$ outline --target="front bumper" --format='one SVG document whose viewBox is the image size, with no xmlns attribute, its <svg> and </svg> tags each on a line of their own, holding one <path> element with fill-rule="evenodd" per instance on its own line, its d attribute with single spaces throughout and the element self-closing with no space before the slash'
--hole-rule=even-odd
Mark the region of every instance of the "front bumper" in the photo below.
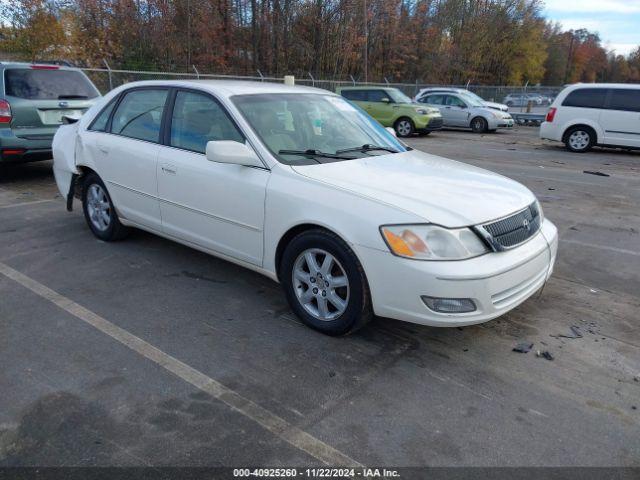
<svg viewBox="0 0 640 480">
<path fill-rule="evenodd" d="M 493 130 L 494 129 L 505 128 L 509 129 L 514 127 L 514 122 L 513 118 L 506 119 L 502 118 L 497 118 L 493 117 L 495 118 L 490 119 L 488 123 L 489 123 L 489 129 Z"/>
<path fill-rule="evenodd" d="M 418 132 L 429 132 L 442 129 L 443 125 L 443 119 L 441 115 L 418 115 L 414 120 L 415 127 Z"/>
<path fill-rule="evenodd" d="M 374 311 L 377 315 L 430 326 L 461 326 L 481 323 L 502 315 L 522 303 L 541 288 L 552 273 L 556 256 L 558 239 L 556 227 L 549 221 L 545 220 L 540 232 L 523 244 L 513 249 L 502 252 L 493 252 L 472 259 L 460 261 L 420 261 L 396 257 L 389 252 L 365 247 L 355 247 L 366 272 L 371 291 Z M 459 314 L 436 313 L 428 308 L 421 299 L 423 295 L 432 297 L 455 298 L 471 298 L 478 308 L 474 312 Z"/>
</svg>

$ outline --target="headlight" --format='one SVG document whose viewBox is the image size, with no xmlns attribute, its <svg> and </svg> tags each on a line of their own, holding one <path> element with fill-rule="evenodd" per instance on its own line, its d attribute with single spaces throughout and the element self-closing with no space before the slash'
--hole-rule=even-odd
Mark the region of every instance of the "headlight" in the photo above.
<svg viewBox="0 0 640 480">
<path fill-rule="evenodd" d="M 390 225 L 380 227 L 382 235 L 387 245 L 393 254 L 401 257 L 422 260 L 459 260 L 471 258 L 489 252 L 488 248 L 478 236 L 470 228 L 448 229 L 434 225 Z"/>
<path fill-rule="evenodd" d="M 415 110 L 418 114 L 423 115 L 427 115 L 429 113 L 427 109 L 421 108 L 416 108 Z"/>
</svg>

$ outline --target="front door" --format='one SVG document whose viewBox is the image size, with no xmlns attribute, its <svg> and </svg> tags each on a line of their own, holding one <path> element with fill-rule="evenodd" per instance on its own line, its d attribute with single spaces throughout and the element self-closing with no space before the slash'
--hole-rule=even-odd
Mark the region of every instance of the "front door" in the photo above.
<svg viewBox="0 0 640 480">
<path fill-rule="evenodd" d="M 208 161 L 205 155 L 207 141 L 223 140 L 246 141 L 221 104 L 211 96 L 202 92 L 181 90 L 176 93 L 170 117 L 170 127 L 166 145 L 160 149 L 157 173 L 159 197 L 163 231 L 169 235 L 255 265 L 262 265 L 264 212 L 266 187 L 270 172 L 266 169 L 219 163 Z"/>
<path fill-rule="evenodd" d="M 469 117 L 469 112 L 466 104 L 459 97 L 452 95 L 445 95 L 443 108 L 440 110 L 445 112 L 448 119 L 447 124 L 451 126 L 464 127 L 469 127 L 470 120 Z"/>
<path fill-rule="evenodd" d="M 390 127 L 393 126 L 394 112 L 394 105 L 392 100 L 387 92 L 381 89 L 368 90 L 368 102 L 369 106 L 367 109 L 368 113 L 386 127 Z"/>
</svg>

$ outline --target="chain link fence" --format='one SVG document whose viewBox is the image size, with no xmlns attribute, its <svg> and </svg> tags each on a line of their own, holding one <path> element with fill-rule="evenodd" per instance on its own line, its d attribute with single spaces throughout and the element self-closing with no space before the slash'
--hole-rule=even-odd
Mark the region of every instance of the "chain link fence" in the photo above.
<svg viewBox="0 0 640 480">
<path fill-rule="evenodd" d="M 449 85 L 422 83 L 372 82 L 359 82 L 354 79 L 346 80 L 337 80 L 315 79 L 310 75 L 306 77 L 296 77 L 294 82 L 298 85 L 311 86 L 331 91 L 335 91 L 338 87 L 349 86 L 366 86 L 393 87 L 397 88 L 407 95 L 413 98 L 422 88 L 443 87 L 465 89 L 473 92 L 487 101 L 502 103 L 508 103 L 513 111 L 526 111 L 529 101 L 523 101 L 521 95 L 539 94 L 542 98 L 541 103 L 535 100 L 531 103 L 534 112 L 544 110 L 556 95 L 562 90 L 562 86 L 494 86 L 469 84 L 463 85 Z M 180 73 L 176 72 L 143 71 L 131 70 L 116 70 L 108 68 L 82 68 L 103 94 L 127 82 L 147 80 L 176 79 L 192 80 L 196 79 L 227 80 L 237 80 L 267 82 L 284 83 L 284 77 L 268 76 L 248 76 L 213 74 L 201 74 L 196 71 Z M 509 94 L 516 97 L 509 100 Z"/>
</svg>

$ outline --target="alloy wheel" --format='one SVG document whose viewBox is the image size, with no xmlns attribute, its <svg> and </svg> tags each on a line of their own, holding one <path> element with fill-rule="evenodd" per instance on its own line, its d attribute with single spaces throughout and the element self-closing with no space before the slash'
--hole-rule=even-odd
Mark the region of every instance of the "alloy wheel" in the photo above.
<svg viewBox="0 0 640 480">
<path fill-rule="evenodd" d="M 338 260 L 331 254 L 323 249 L 315 248 L 303 251 L 295 261 L 292 273 L 292 281 L 297 300 L 308 313 L 319 320 L 328 321 L 336 319 L 346 311 L 349 301 L 349 281 L 345 270 Z"/>
<path fill-rule="evenodd" d="M 397 125 L 397 133 L 401 136 L 407 136 L 411 133 L 412 127 L 409 121 L 407 120 L 401 120 Z"/>
<path fill-rule="evenodd" d="M 87 192 L 87 211 L 91 222 L 94 227 L 100 231 L 106 231 L 111 223 L 111 207 L 105 191 L 100 185 L 95 183 L 90 185 Z"/>
<path fill-rule="evenodd" d="M 582 130 L 577 130 L 572 132 L 568 140 L 570 145 L 572 149 L 577 150 L 583 150 L 589 146 L 590 142 L 590 135 L 586 132 Z"/>
</svg>

